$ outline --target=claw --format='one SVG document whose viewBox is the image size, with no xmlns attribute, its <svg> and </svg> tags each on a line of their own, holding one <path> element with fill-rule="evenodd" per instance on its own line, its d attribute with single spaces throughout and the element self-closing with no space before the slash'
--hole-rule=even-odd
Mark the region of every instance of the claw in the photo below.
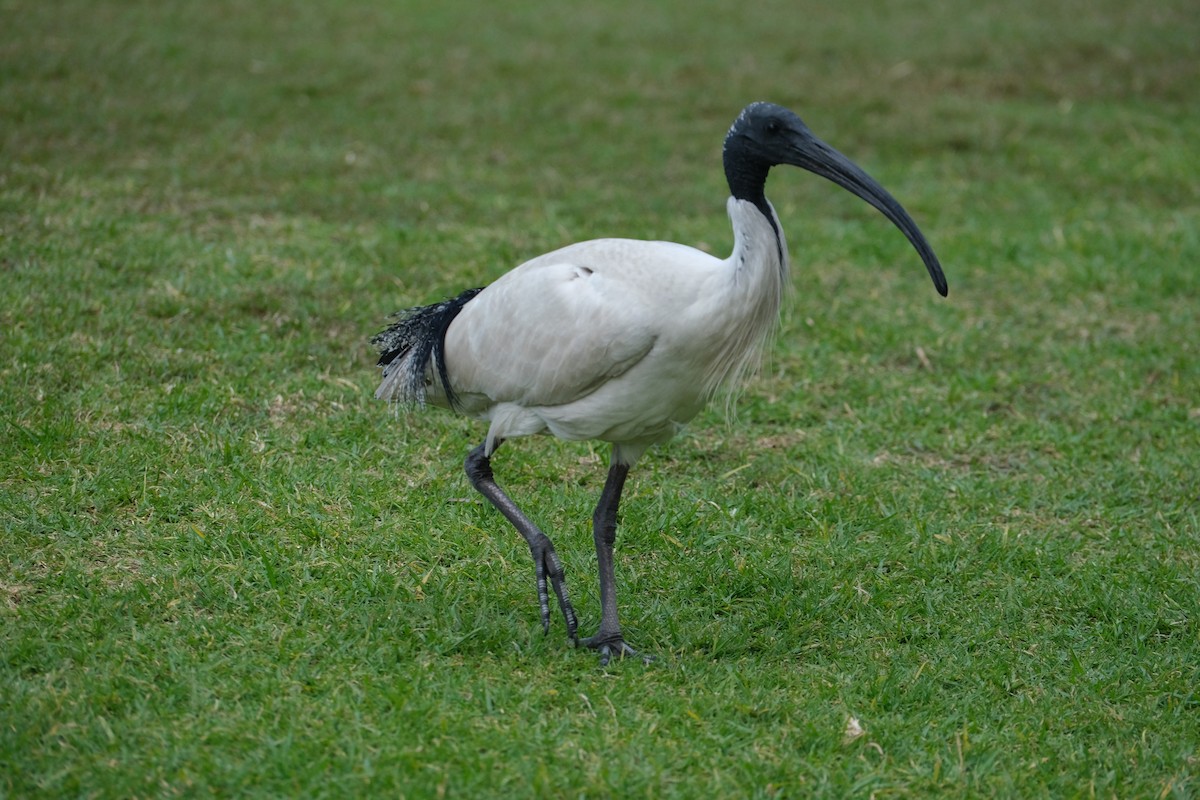
<svg viewBox="0 0 1200 800">
<path fill-rule="evenodd" d="M 598 635 L 582 640 L 578 643 L 598 651 L 601 667 L 607 666 L 614 657 L 618 659 L 631 658 L 641 658 L 644 664 L 648 665 L 655 660 L 653 656 L 640 653 L 627 644 L 619 635 L 615 637 L 602 637 Z"/>
</svg>

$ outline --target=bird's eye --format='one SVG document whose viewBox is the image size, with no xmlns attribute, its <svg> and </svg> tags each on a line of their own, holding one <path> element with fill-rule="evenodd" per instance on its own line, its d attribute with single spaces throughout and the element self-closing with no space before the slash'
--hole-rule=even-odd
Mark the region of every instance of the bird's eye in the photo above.
<svg viewBox="0 0 1200 800">
<path fill-rule="evenodd" d="M 777 134 L 781 128 L 779 121 L 774 119 L 771 119 L 766 122 L 766 129 L 767 133 L 772 134 Z"/>
</svg>

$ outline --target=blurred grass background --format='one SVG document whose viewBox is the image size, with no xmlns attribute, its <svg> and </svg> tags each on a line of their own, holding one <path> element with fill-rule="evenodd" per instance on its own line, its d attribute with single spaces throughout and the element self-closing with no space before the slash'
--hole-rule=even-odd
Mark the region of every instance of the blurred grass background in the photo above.
<svg viewBox="0 0 1200 800">
<path fill-rule="evenodd" d="M 977 7 L 933 0 L 881 4 L 599 4 L 57 2 L 0 1 L 0 707 L 0 793 L 15 796 L 314 796 L 1194 796 L 1198 772 L 1200 416 L 1200 23 L 1191 4 L 1016 0 Z M 483 427 L 442 413 L 396 415 L 370 399 L 376 376 L 367 339 L 393 310 L 489 282 L 524 259 L 574 240 L 611 235 L 675 240 L 723 254 L 730 245 L 719 144 L 736 111 L 755 98 L 784 103 L 893 191 L 920 223 L 945 263 L 952 294 L 940 301 L 901 235 L 857 200 L 802 172 L 778 170 L 768 188 L 793 248 L 795 289 L 764 372 L 743 394 L 731 424 L 715 408 L 632 475 L 617 549 L 622 608 L 631 640 L 660 660 L 598 670 L 593 657 L 539 631 L 525 545 L 467 486 L 459 465 Z M 535 439 L 504 449 L 496 470 L 564 555 L 584 630 L 599 617 L 588 519 L 603 477 L 604 449 Z"/>
</svg>

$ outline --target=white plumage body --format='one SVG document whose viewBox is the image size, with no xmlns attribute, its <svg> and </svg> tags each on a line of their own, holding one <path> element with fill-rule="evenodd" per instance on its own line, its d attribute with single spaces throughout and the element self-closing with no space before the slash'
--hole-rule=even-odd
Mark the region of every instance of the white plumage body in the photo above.
<svg viewBox="0 0 1200 800">
<path fill-rule="evenodd" d="M 717 389 L 752 369 L 776 322 L 787 277 L 786 249 L 777 219 L 772 224 L 754 204 L 730 198 L 727 205 L 735 241 L 732 255 L 724 261 L 694 248 L 668 242 L 610 239 L 581 242 L 535 258 L 510 271 L 470 300 L 450 325 L 445 338 L 446 369 L 462 412 L 490 423 L 485 450 L 490 454 L 500 440 L 547 431 L 568 440 L 597 439 L 615 444 L 615 460 L 632 465 L 650 445 L 669 439 L 698 413 Z M 427 381 L 429 403 L 448 404 L 431 363 Z M 396 387 L 385 380 L 378 395 L 393 400 Z"/>
</svg>

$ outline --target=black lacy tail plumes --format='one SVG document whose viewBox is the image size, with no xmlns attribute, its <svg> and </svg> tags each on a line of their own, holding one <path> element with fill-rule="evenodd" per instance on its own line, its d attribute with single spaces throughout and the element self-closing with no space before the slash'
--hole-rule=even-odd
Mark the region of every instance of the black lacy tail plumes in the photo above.
<svg viewBox="0 0 1200 800">
<path fill-rule="evenodd" d="M 383 368 L 383 381 L 375 396 L 383 399 L 422 406 L 426 403 L 427 376 L 432 358 L 447 402 L 454 408 L 457 404 L 457 398 L 450 384 L 444 356 L 446 333 L 451 323 L 462 309 L 481 289 L 475 288 L 440 303 L 403 310 L 394 315 L 397 321 L 371 339 L 381 355 L 377 364 Z"/>
</svg>

